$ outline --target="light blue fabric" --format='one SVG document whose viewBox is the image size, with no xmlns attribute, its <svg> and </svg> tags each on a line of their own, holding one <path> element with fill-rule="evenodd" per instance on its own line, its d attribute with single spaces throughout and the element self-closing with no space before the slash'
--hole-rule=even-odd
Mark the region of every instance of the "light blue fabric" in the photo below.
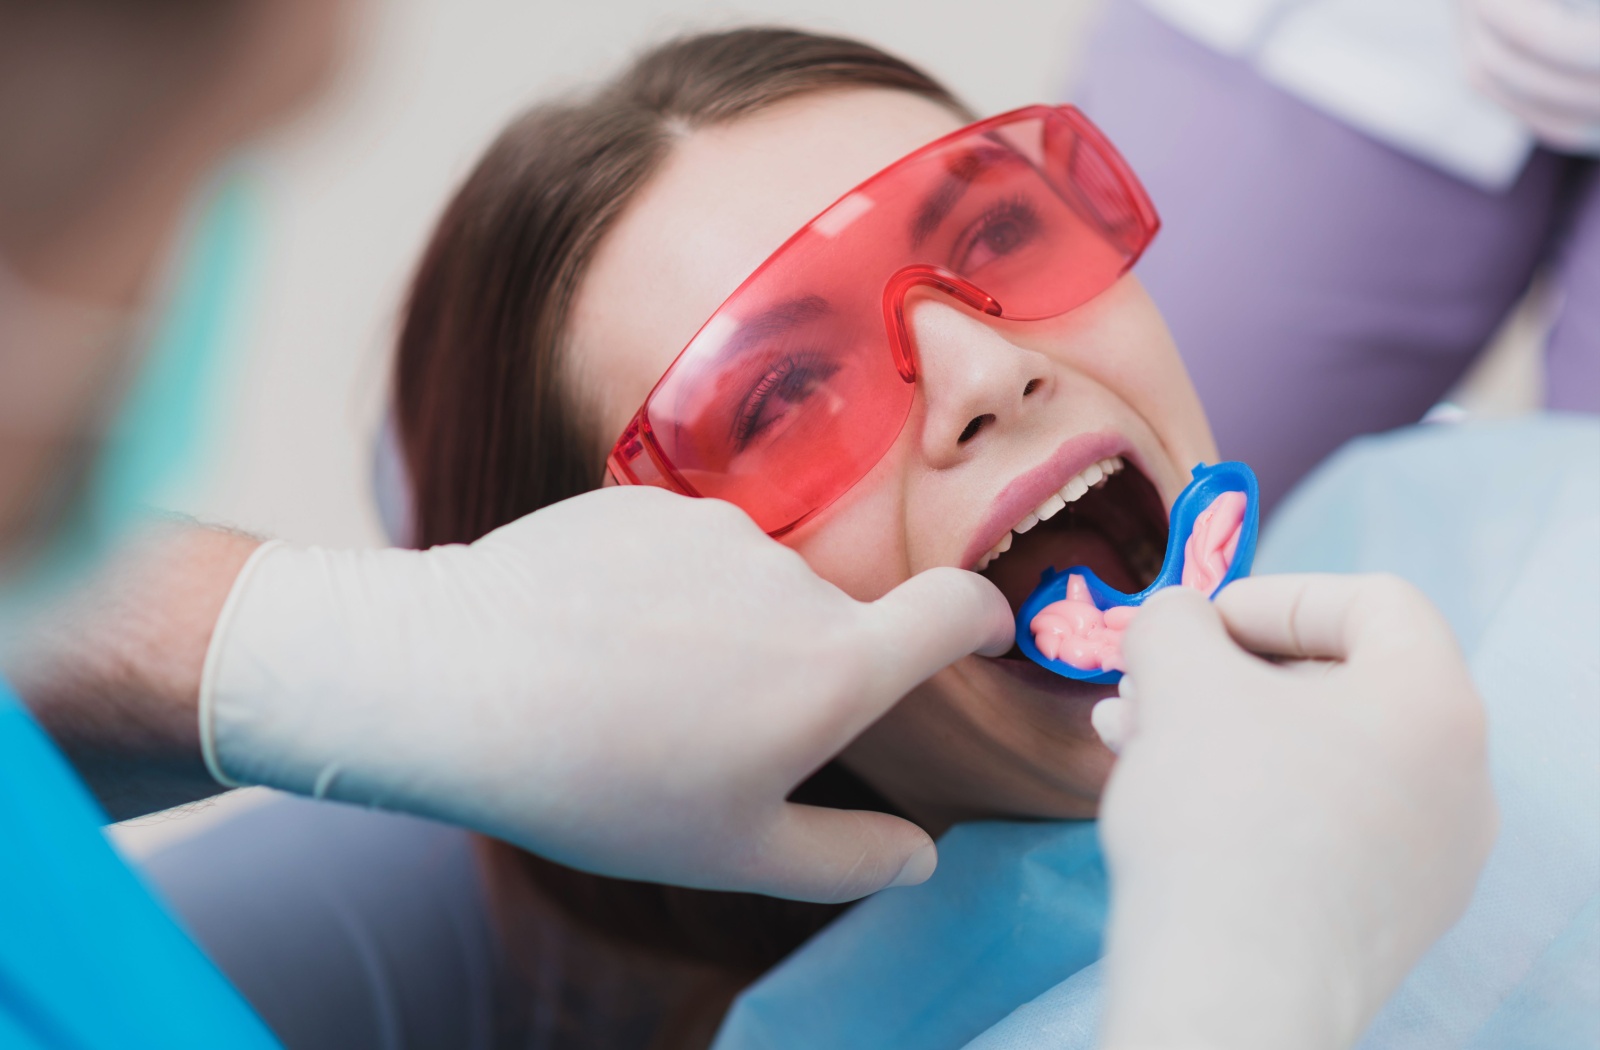
<svg viewBox="0 0 1600 1050">
<path fill-rule="evenodd" d="M 223 1047 L 246 1050 L 279 1046 L 263 1024 L 117 856 L 100 830 L 105 818 L 57 750 L 0 681 L 0 1048 L 7 1050 L 179 1050 Z"/>
<path fill-rule="evenodd" d="M 836 921 L 739 999 L 720 1031 L 715 1050 L 792 1047 L 876 1050 L 893 1047 L 957 1048 L 1001 1019 L 1018 1004 L 1063 981 L 1098 957 L 1105 915 L 1106 879 L 1092 822 L 1069 823 L 986 823 L 958 826 L 942 837 L 938 872 L 925 885 L 883 891 Z"/>
<path fill-rule="evenodd" d="M 1495 424 L 1418 428 L 1348 445 L 1287 501 L 1262 538 L 1257 571 L 1392 571 L 1413 580 L 1440 604 L 1460 637 L 1489 712 L 1493 771 L 1502 810 L 1502 833 L 1467 915 L 1425 958 L 1380 1015 L 1361 1045 L 1366 1050 L 1487 1050 L 1600 1046 L 1600 499 L 1600 419 L 1544 416 Z M 941 845 L 941 861 L 967 871 L 959 898 L 926 887 L 893 891 L 865 904 L 807 945 L 735 1003 L 716 1050 L 820 1045 L 897 1047 L 970 1045 L 978 1050 L 1091 1047 L 1098 1018 L 1100 966 L 1082 966 L 1068 980 L 1038 950 L 989 962 L 1009 972 L 987 976 L 982 1010 L 966 1007 L 973 945 L 993 945 L 999 933 L 1024 926 L 1032 943 L 1057 941 L 1074 961 L 1097 931 L 1085 928 L 1105 881 L 1080 825 L 1033 825 L 1015 842 L 1004 835 L 1005 825 L 986 825 L 982 842 L 952 831 Z M 1009 1014 L 978 1036 L 971 1027 L 998 1006 L 992 995 L 1003 988 L 1018 993 Z M 1030 895 L 1017 894 L 1014 879 L 1023 843 L 1032 864 Z M 1058 838 L 1075 846 L 1068 865 L 1050 866 Z M 1072 905 L 1060 911 L 1040 896 L 1057 894 Z M 917 1029 L 884 1020 L 915 1017 Z"/>
<path fill-rule="evenodd" d="M 206 449 L 201 437 L 215 420 L 213 395 L 242 330 L 241 320 L 252 283 L 261 227 L 257 185 L 242 169 L 220 177 L 188 239 L 178 278 L 152 337 L 151 347 L 137 380 L 120 409 L 97 470 L 94 507 L 104 530 L 114 538 L 123 522 L 144 509 L 153 493 L 196 465 Z"/>
</svg>

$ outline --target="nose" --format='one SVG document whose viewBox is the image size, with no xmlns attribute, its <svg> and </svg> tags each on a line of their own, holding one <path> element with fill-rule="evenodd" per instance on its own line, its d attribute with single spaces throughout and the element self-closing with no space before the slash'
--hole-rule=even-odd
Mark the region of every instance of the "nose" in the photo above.
<svg viewBox="0 0 1600 1050">
<path fill-rule="evenodd" d="M 925 460 L 935 468 L 955 465 L 1000 432 L 1020 424 L 1032 405 L 1046 400 L 1051 374 L 1045 356 L 1016 345 L 975 313 L 930 292 L 906 304 L 909 331 L 915 346 L 919 387 L 925 407 L 921 438 Z"/>
</svg>

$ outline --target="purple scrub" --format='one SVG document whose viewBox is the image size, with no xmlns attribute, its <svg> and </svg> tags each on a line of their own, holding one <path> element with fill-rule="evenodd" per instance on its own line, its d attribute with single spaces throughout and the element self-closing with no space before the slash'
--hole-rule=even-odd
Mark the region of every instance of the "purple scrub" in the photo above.
<svg viewBox="0 0 1600 1050">
<path fill-rule="evenodd" d="M 1563 302 L 1546 350 L 1550 407 L 1600 412 L 1600 190 L 1594 162 L 1536 149 L 1514 186 L 1502 193 L 1486 192 L 1384 145 L 1269 84 L 1245 65 L 1214 52 L 1133 3 L 1114 4 L 1089 50 L 1077 102 L 1121 150 L 1147 187 L 1164 226 L 1136 271 L 1166 316 L 1215 429 L 1222 458 L 1248 461 L 1257 473 L 1266 508 L 1331 451 L 1353 436 L 1416 422 L 1461 377 L 1543 262 L 1553 261 Z"/>
</svg>

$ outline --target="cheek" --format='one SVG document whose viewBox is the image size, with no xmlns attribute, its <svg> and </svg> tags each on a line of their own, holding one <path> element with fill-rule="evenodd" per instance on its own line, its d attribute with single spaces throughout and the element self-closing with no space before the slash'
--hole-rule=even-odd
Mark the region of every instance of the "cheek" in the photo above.
<svg viewBox="0 0 1600 1050">
<path fill-rule="evenodd" d="M 1088 725 L 1087 705 L 1062 706 L 1061 702 L 1010 694 L 993 695 L 964 679 L 962 662 L 925 682 L 854 742 L 843 756 L 847 764 L 914 817 L 935 822 L 1001 817 L 1079 819 L 1093 817 L 1113 760 Z"/>
<path fill-rule="evenodd" d="M 1097 380 L 1133 408 L 1180 459 L 1195 457 L 1215 459 L 1215 449 L 1209 425 L 1180 355 L 1157 308 L 1137 280 L 1130 274 L 1088 307 L 1071 330 L 1054 349 L 1047 351 Z"/>
<path fill-rule="evenodd" d="M 783 542 L 802 555 L 814 572 L 859 601 L 871 601 L 883 596 L 910 576 L 905 527 L 904 457 L 892 450 L 872 471 L 826 510 L 784 538 Z"/>
<path fill-rule="evenodd" d="M 655 347 L 643 350 L 596 336 L 590 328 L 575 326 L 561 365 L 559 379 L 568 402 L 582 407 L 606 455 L 653 388 L 655 380 L 671 361 L 670 357 Z"/>
</svg>

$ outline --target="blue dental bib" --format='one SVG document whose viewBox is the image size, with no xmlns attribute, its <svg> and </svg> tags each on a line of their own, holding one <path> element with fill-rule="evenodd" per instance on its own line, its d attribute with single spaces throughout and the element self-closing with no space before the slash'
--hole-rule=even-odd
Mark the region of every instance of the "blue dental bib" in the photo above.
<svg viewBox="0 0 1600 1050">
<path fill-rule="evenodd" d="M 1180 584 L 1183 572 L 1185 547 L 1199 516 L 1223 493 L 1233 491 L 1245 493 L 1247 504 L 1236 551 L 1229 569 L 1211 597 L 1233 581 L 1250 574 L 1259 532 L 1259 497 L 1257 481 L 1251 469 L 1242 462 L 1232 461 L 1209 466 L 1202 463 L 1193 468 L 1192 480 L 1175 501 L 1170 515 L 1170 526 L 1163 566 L 1151 585 L 1136 594 L 1126 594 L 1105 583 L 1089 568 L 1081 566 L 1043 571 L 1040 582 L 1019 609 L 1016 619 L 1016 640 L 1023 653 L 1035 663 L 1063 677 L 1095 683 L 1115 683 L 1123 676 L 1121 671 L 1083 670 L 1059 660 L 1048 659 L 1035 647 L 1031 623 L 1046 606 L 1065 599 L 1070 575 L 1082 576 L 1095 605 L 1103 611 L 1118 606 L 1139 606 L 1160 590 Z"/>
</svg>

